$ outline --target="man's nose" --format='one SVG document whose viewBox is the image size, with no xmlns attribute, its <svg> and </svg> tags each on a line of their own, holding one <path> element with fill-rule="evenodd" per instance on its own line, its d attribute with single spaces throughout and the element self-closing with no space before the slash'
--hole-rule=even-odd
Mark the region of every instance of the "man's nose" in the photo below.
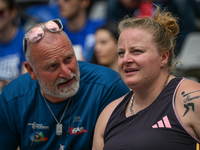
<svg viewBox="0 0 200 150">
<path fill-rule="evenodd" d="M 71 75 L 71 71 L 68 67 L 67 65 L 63 64 L 60 66 L 60 72 L 59 77 L 61 78 L 65 78 L 70 79 Z"/>
</svg>

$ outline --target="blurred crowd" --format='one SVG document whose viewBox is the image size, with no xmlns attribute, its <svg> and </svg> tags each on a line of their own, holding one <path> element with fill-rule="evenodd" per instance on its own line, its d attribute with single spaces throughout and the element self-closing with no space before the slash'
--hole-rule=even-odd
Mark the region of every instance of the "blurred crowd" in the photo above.
<svg viewBox="0 0 200 150">
<path fill-rule="evenodd" d="M 168 9 L 171 13 L 176 15 L 179 18 L 180 32 L 177 37 L 176 48 L 175 47 L 176 56 L 178 56 L 183 48 L 183 44 L 188 34 L 194 32 L 200 32 L 200 0 L 0 0 L 0 93 L 4 86 L 5 86 L 12 80 L 21 74 L 26 72 L 23 66 L 25 59 L 23 52 L 23 36 L 28 29 L 35 24 L 48 21 L 48 20 L 60 18 L 63 24 L 65 31 L 69 37 L 73 45 L 77 59 L 80 60 L 105 66 L 117 71 L 118 71 L 117 64 L 117 45 L 118 35 L 117 28 L 118 22 L 126 16 L 138 17 L 152 17 L 155 11 L 155 5 L 159 5 L 164 9 Z M 197 68 L 197 73 L 195 75 L 200 82 L 200 68 Z M 200 57 L 200 51 L 197 55 Z"/>
</svg>

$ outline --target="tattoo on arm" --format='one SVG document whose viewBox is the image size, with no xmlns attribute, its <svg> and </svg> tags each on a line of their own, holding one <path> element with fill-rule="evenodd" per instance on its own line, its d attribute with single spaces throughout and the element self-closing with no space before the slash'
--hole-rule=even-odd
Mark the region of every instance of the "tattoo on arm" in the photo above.
<svg viewBox="0 0 200 150">
<path fill-rule="evenodd" d="M 193 113 L 194 111 L 194 103 L 189 102 L 192 101 L 196 99 L 199 99 L 200 97 L 199 95 L 197 95 L 190 97 L 191 95 L 192 94 L 200 91 L 200 90 L 197 91 L 195 91 L 188 93 L 186 93 L 186 95 L 184 90 L 181 94 L 183 96 L 184 100 L 183 99 L 185 110 L 186 108 L 185 114 L 184 112 L 183 117 L 187 114 L 190 109 L 191 106 Z"/>
<path fill-rule="evenodd" d="M 189 104 L 184 104 L 184 106 L 186 109 L 185 113 L 183 114 L 183 118 L 189 110 L 190 109 L 189 106 L 191 106 L 194 113 L 194 103 L 187 103 Z"/>
</svg>

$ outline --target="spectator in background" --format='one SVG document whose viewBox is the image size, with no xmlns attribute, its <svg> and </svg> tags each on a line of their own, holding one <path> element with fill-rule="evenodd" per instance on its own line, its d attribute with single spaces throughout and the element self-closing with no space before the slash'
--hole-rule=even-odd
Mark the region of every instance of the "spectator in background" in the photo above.
<svg viewBox="0 0 200 150">
<path fill-rule="evenodd" d="M 118 35 L 117 24 L 112 22 L 109 22 L 104 25 L 96 30 L 95 35 L 96 42 L 95 44 L 94 59 L 90 62 L 95 63 L 108 67 L 118 72 L 117 61 L 118 60 L 117 47 Z"/>
<path fill-rule="evenodd" d="M 199 18 L 200 18 L 200 0 L 189 0 L 189 1 L 191 4 L 194 10 L 195 14 L 196 17 Z"/>
<path fill-rule="evenodd" d="M 24 68 L 23 63 L 25 59 L 23 52 L 23 46 L 22 42 L 24 34 L 24 32 L 20 26 L 15 22 L 16 20 L 18 11 L 16 6 L 14 0 L 0 0 L 0 93 L 5 85 L 12 80 L 17 77 L 21 74 L 25 72 L 26 69 Z"/>
<path fill-rule="evenodd" d="M 90 6 L 90 0 L 58 0 L 59 9 L 60 13 L 60 16 L 64 18 L 63 22 L 64 26 L 64 30 L 67 34 L 71 40 L 78 60 L 83 60 L 87 62 L 90 62 L 93 55 L 95 39 L 94 41 L 94 33 L 96 29 L 104 24 L 105 22 L 104 20 L 94 21 L 93 21 L 88 18 L 88 14 L 89 10 L 88 9 Z"/>
<path fill-rule="evenodd" d="M 200 17 L 200 2 L 199 2 L 196 0 L 150 0 L 154 3 L 161 6 L 162 8 L 166 8 L 167 6 L 167 10 L 179 18 L 179 23 L 180 31 L 177 37 L 177 42 L 175 50 L 175 55 L 177 56 L 181 51 L 181 50 L 184 40 L 188 33 L 197 31 L 197 29 L 195 25 L 195 19 L 198 17 Z"/>
<path fill-rule="evenodd" d="M 55 19 L 59 18 L 59 14 L 57 2 L 53 0 L 43 0 L 37 1 L 33 0 L 23 1 L 19 2 L 21 1 L 19 0 L 18 5 L 19 3 L 20 15 L 20 19 L 22 20 L 23 26 L 24 29 L 27 30 L 33 26 L 34 25 L 42 22 L 46 22 L 49 20 Z"/>
<path fill-rule="evenodd" d="M 145 1 L 147 0 L 108 0 L 107 5 L 107 21 L 111 21 L 118 22 L 124 18 L 124 16 L 129 15 L 139 18 L 145 16 L 153 16 L 155 10 L 151 2 Z"/>
</svg>

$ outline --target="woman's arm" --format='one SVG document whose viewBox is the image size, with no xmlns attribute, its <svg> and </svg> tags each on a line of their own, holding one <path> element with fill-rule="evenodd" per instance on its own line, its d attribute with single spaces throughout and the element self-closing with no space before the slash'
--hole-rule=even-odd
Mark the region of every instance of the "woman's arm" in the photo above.
<svg viewBox="0 0 200 150">
<path fill-rule="evenodd" d="M 111 114 L 112 114 L 113 111 L 119 103 L 123 98 L 124 96 L 112 102 L 107 106 L 106 107 L 102 112 L 99 117 L 97 121 L 94 133 L 93 141 L 93 145 L 92 150 L 103 150 L 104 144 L 104 134 L 106 126 Z"/>
<path fill-rule="evenodd" d="M 175 108 L 179 118 L 181 121 L 193 136 L 194 136 L 198 139 L 200 139 L 200 84 L 196 82 L 191 80 L 185 79 L 181 84 L 177 92 L 175 102 Z"/>
</svg>

